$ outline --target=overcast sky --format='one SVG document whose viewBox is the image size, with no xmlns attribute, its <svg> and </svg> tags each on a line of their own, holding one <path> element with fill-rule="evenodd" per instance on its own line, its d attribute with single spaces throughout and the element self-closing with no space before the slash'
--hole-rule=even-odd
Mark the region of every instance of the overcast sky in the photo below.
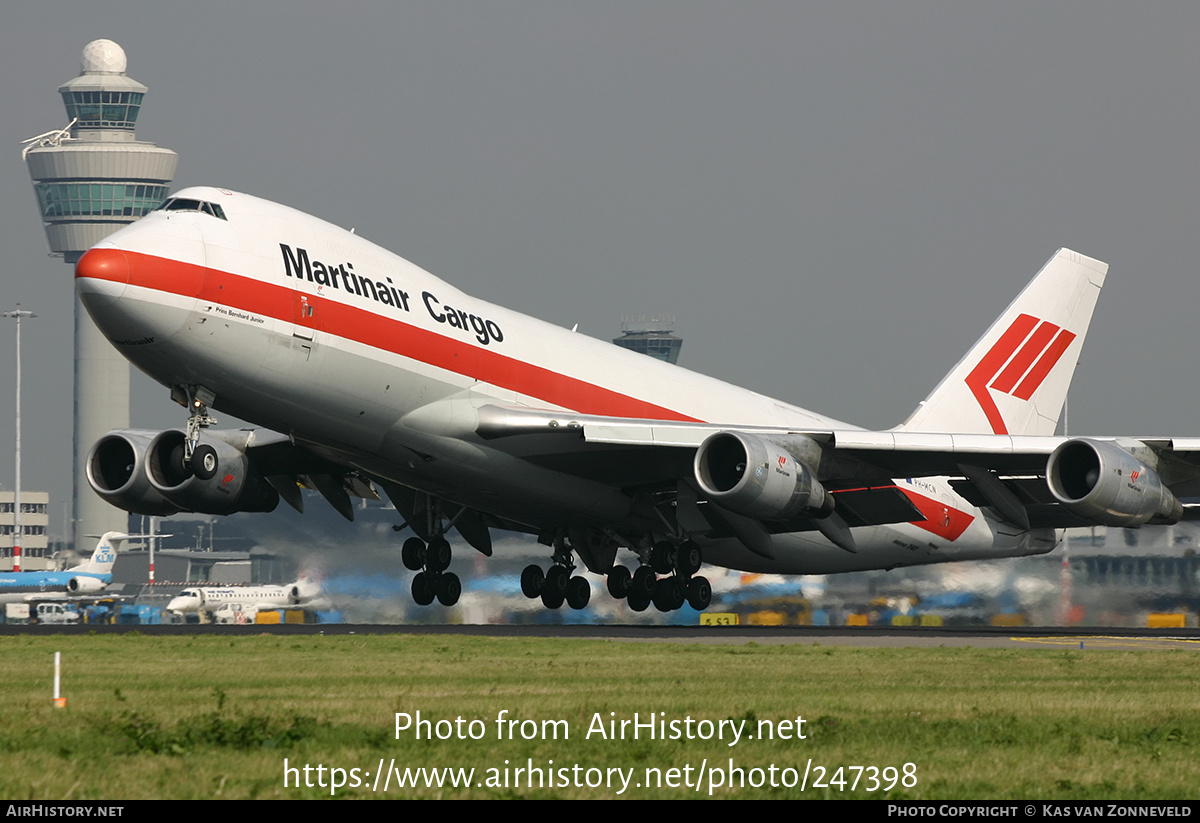
<svg viewBox="0 0 1200 823">
<path fill-rule="evenodd" d="M 110 37 L 129 54 L 129 75 L 150 88 L 136 134 L 181 154 L 175 186 L 221 185 L 280 201 L 346 226 L 474 294 L 601 338 L 614 337 L 625 314 L 674 313 L 684 344 L 683 365 L 863 426 L 888 427 L 901 421 L 1057 248 L 1067 246 L 1112 264 L 1070 400 L 1072 433 L 1200 435 L 1198 152 L 1200 148 L 1200 5 L 1190 3 L 522 2 L 16 2 L 0 15 L 0 65 L 6 107 L 0 121 L 0 310 L 20 302 L 40 315 L 25 328 L 23 487 L 52 491 L 52 533 L 69 490 L 72 399 L 72 285 L 69 267 L 50 257 L 19 141 L 67 123 L 57 86 L 79 73 L 79 52 L 91 39 Z M 133 424 L 155 428 L 184 423 L 166 389 L 135 376 Z M 0 396 L 0 486 L 12 485 L 11 390 Z M 0 381 L 13 386 L 15 321 L 0 321 Z"/>
</svg>

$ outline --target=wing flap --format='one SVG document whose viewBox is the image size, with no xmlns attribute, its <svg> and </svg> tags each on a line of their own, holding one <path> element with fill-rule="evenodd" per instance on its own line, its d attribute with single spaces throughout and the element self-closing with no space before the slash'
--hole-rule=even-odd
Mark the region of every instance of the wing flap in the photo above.
<svg viewBox="0 0 1200 823">
<path fill-rule="evenodd" d="M 904 493 L 894 485 L 855 489 L 836 490 L 832 492 L 836 502 L 836 510 L 851 527 L 922 521 L 926 519 Z"/>
<path fill-rule="evenodd" d="M 851 528 L 907 522 L 923 522 L 926 518 L 900 489 L 893 485 L 840 490 L 832 492 L 836 502 L 835 511 Z M 734 536 L 729 523 L 728 512 L 705 501 L 695 501 L 698 510 L 704 517 L 709 527 L 709 536 L 720 537 Z M 805 532 L 819 530 L 816 522 L 810 518 L 795 518 L 787 521 L 764 521 L 760 524 L 771 534 Z"/>
</svg>

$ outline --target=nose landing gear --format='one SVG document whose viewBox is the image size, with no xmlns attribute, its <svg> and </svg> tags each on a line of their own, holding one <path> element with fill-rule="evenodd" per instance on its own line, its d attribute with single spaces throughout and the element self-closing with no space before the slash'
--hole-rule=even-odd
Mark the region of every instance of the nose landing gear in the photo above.
<svg viewBox="0 0 1200 823">
<path fill-rule="evenodd" d="M 201 430 L 215 425 L 218 421 L 208 413 L 208 406 L 215 401 L 215 393 L 202 386 L 173 386 L 171 393 L 172 399 L 186 407 L 189 413 L 184 444 L 183 467 L 192 472 L 201 480 L 211 479 L 219 468 L 217 454 L 211 446 L 199 445 Z"/>
</svg>

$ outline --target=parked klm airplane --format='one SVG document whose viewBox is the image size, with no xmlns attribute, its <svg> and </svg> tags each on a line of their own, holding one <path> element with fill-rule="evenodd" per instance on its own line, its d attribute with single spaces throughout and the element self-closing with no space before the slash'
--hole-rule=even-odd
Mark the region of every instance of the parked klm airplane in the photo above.
<svg viewBox="0 0 1200 823">
<path fill-rule="evenodd" d="M 218 188 L 189 188 L 86 253 L 76 266 L 77 290 L 101 330 L 133 363 L 167 387 L 190 412 L 185 430 L 109 432 L 87 459 L 90 484 L 105 500 L 129 511 L 154 515 L 272 510 L 280 497 L 300 510 L 299 484 L 315 488 L 349 520 L 352 496 L 384 490 L 417 535 L 402 546 L 416 602 L 453 604 L 461 591 L 446 536 L 452 527 L 476 550 L 491 555 L 491 528 L 528 531 L 549 548 L 550 568 L 532 565 L 522 575 L 522 590 L 551 608 L 586 605 L 590 586 L 574 572 L 577 560 L 634 609 L 707 606 L 712 592 L 700 562 L 760 573 L 813 574 L 1048 553 L 1067 526 L 1174 523 L 1192 512 L 1178 500 L 1200 489 L 1200 438 L 1057 437 L 1053 435 L 1108 266 L 1067 249 L 1058 252 L 906 422 L 890 431 L 865 430 L 478 300 L 353 233 L 278 204 Z M 208 408 L 223 409 L 265 429 L 214 431 Z M 633 570 L 617 561 L 621 549 L 633 553 Z"/>
<path fill-rule="evenodd" d="M 116 547 L 123 541 L 142 536 L 110 532 L 101 536 L 88 562 L 63 571 L 33 571 L 0 573 L 0 602 L 35 600 L 50 597 L 60 598 L 66 595 L 84 595 L 97 593 L 106 588 L 112 581 L 112 568 L 116 558 Z"/>
</svg>

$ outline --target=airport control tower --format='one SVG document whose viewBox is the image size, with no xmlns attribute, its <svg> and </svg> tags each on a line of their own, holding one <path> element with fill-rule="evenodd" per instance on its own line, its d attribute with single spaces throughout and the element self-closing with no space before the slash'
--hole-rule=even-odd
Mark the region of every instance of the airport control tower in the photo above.
<svg viewBox="0 0 1200 823">
<path fill-rule="evenodd" d="M 624 317 L 622 324 L 622 336 L 613 340 L 614 344 L 673 364 L 677 363 L 683 340 L 674 334 L 674 316 L 659 316 L 647 317 L 643 315 L 636 318 Z"/>
<path fill-rule="evenodd" d="M 29 139 L 23 155 L 29 169 L 52 253 L 73 265 L 87 249 L 111 233 L 151 211 L 165 199 L 179 159 L 175 152 L 135 139 L 135 126 L 147 88 L 126 75 L 127 59 L 122 47 L 108 39 L 89 42 L 81 54 L 81 74 L 58 88 L 67 109 L 68 127 Z M 100 333 L 76 298 L 75 325 L 74 536 L 127 530 L 127 514 L 103 502 L 87 485 L 84 462 L 89 449 L 108 430 L 129 426 L 129 364 Z"/>
</svg>

